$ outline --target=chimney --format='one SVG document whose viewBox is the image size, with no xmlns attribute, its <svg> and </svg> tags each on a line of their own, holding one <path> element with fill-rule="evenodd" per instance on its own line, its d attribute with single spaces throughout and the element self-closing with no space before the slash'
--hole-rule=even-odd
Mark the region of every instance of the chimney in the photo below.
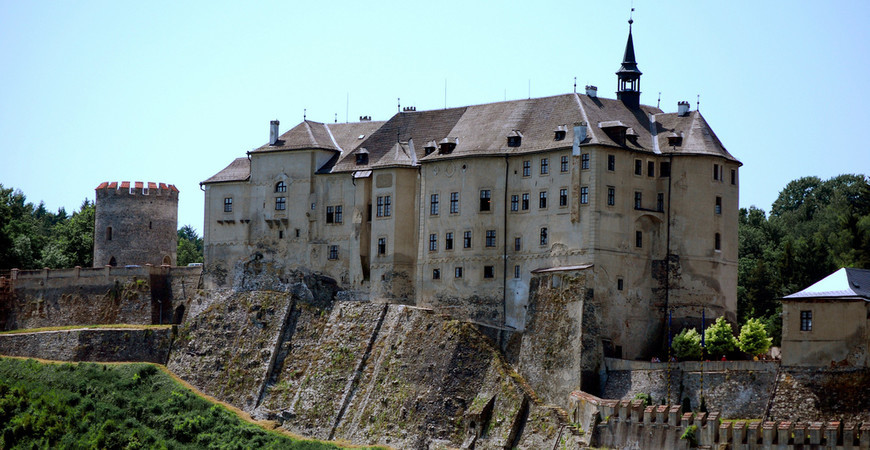
<svg viewBox="0 0 870 450">
<path fill-rule="evenodd" d="M 597 98 L 597 87 L 592 85 L 588 85 L 585 87 L 586 93 L 586 95 L 592 98 Z"/>
<path fill-rule="evenodd" d="M 679 116 L 683 117 L 688 115 L 690 109 L 690 105 L 688 101 L 679 101 L 678 104 L 678 116 Z"/>
<path fill-rule="evenodd" d="M 269 145 L 272 146 L 276 145 L 279 135 L 279 120 L 274 120 L 270 122 L 270 130 Z"/>
<path fill-rule="evenodd" d="M 586 122 L 575 122 L 574 127 L 574 137 L 572 153 L 573 156 L 580 156 L 580 144 L 586 139 L 587 135 L 587 126 Z"/>
</svg>

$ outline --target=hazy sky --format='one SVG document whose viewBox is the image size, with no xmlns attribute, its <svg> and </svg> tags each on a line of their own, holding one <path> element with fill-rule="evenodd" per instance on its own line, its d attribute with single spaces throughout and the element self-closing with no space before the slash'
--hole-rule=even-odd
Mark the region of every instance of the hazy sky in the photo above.
<svg viewBox="0 0 870 450">
<path fill-rule="evenodd" d="M 308 119 L 323 122 L 354 120 L 365 114 L 384 121 L 396 112 L 397 99 L 420 110 L 444 108 L 449 107 L 572 92 L 575 76 L 580 92 L 586 84 L 597 85 L 601 97 L 615 98 L 616 78 L 627 36 L 630 1 L 496 1 L 161 2 L 51 2 L 0 0 L 0 185 L 22 189 L 30 201 L 73 212 L 101 181 L 151 181 L 173 183 L 180 189 L 179 222 L 202 230 L 203 196 L 198 183 L 267 141 L 269 120 L 280 119 L 282 133 L 301 121 L 306 107 Z M 868 73 L 870 1 L 664 1 L 634 0 L 634 44 L 641 71 L 641 103 L 655 105 L 660 91 L 662 109 L 672 113 L 680 100 L 689 100 L 694 110 L 700 93 L 700 110 L 729 151 L 744 164 L 740 173 L 740 205 L 767 209 L 788 181 L 811 174 L 825 179 L 842 173 L 870 173 L 870 153 L 865 143 L 870 118 Z"/>
</svg>

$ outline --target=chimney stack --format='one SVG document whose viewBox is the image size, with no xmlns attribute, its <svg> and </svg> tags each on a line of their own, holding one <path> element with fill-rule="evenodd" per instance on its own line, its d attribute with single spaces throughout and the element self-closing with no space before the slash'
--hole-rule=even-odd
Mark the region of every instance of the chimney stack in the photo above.
<svg viewBox="0 0 870 450">
<path fill-rule="evenodd" d="M 588 85 L 585 87 L 586 93 L 586 95 L 592 98 L 597 98 L 597 87 L 592 85 Z"/>
<path fill-rule="evenodd" d="M 587 136 L 587 122 L 574 122 L 574 138 L 572 152 L 572 156 L 580 156 L 580 144 L 584 142 Z"/>
<path fill-rule="evenodd" d="M 688 115 L 690 107 L 690 105 L 688 101 L 679 101 L 678 104 L 678 116 L 682 117 Z"/>
<path fill-rule="evenodd" d="M 274 120 L 270 122 L 270 130 L 269 145 L 272 146 L 276 145 L 279 135 L 279 120 Z"/>
</svg>

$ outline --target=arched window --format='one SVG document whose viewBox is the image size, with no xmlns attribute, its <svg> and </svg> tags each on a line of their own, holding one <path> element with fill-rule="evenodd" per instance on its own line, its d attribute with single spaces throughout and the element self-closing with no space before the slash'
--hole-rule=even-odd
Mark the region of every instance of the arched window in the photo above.
<svg viewBox="0 0 870 450">
<path fill-rule="evenodd" d="M 162 265 L 171 265 L 171 260 L 169 256 L 167 255 L 163 257 Z"/>
<path fill-rule="evenodd" d="M 110 226 L 106 228 L 106 239 L 107 241 L 111 241 L 112 239 L 112 233 L 113 231 L 111 226 Z"/>
<path fill-rule="evenodd" d="M 279 181 L 275 186 L 275 192 L 277 193 L 286 192 L 287 189 L 286 185 L 284 181 Z"/>
<path fill-rule="evenodd" d="M 109 266 L 110 266 L 114 267 L 118 265 L 117 264 L 115 257 L 111 257 L 109 261 Z"/>
</svg>

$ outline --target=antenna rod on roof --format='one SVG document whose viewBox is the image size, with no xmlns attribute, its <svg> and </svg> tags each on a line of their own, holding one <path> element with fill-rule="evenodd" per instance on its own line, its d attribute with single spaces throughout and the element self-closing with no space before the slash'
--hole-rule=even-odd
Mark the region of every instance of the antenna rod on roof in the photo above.
<svg viewBox="0 0 870 450">
<path fill-rule="evenodd" d="M 445 77 L 444 86 L 444 109 L 447 109 L 447 80 Z"/>
<path fill-rule="evenodd" d="M 530 99 L 531 95 L 530 96 L 531 86 L 530 88 L 531 84 L 530 78 L 528 81 L 528 99 Z"/>
<path fill-rule="evenodd" d="M 334 123 L 337 123 L 337 113 L 335 113 Z"/>
<path fill-rule="evenodd" d="M 349 92 L 347 92 L 346 97 L 346 123 L 350 122 L 349 121 Z"/>
<path fill-rule="evenodd" d="M 400 98 L 397 98 L 397 112 L 401 112 Z"/>
<path fill-rule="evenodd" d="M 696 110 L 699 111 L 700 111 L 700 94 L 698 94 L 697 97 Z"/>
<path fill-rule="evenodd" d="M 660 108 L 661 92 L 658 93 L 657 108 Z"/>
</svg>

